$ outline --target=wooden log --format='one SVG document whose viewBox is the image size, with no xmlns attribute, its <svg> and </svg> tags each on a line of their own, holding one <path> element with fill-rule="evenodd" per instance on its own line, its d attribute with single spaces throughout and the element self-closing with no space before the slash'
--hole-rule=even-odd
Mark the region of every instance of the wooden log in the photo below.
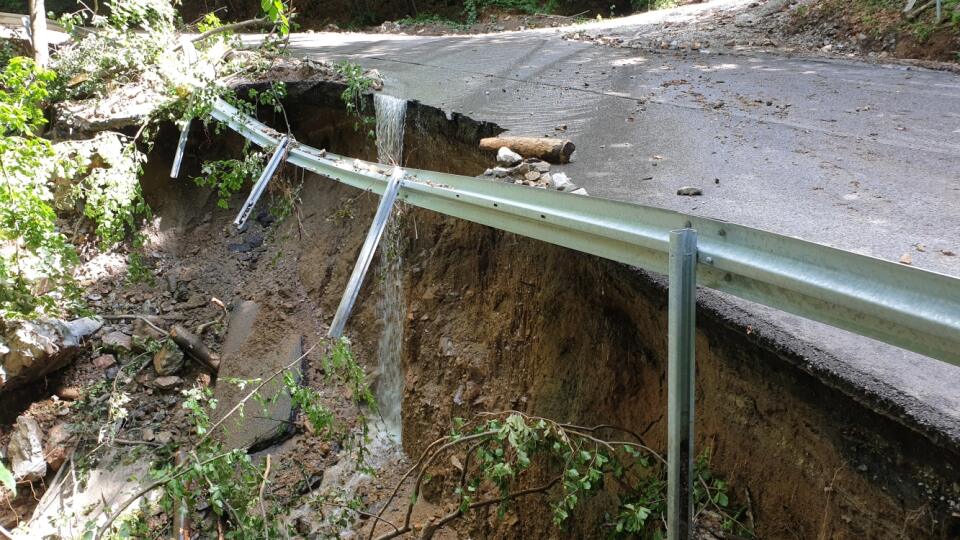
<svg viewBox="0 0 960 540">
<path fill-rule="evenodd" d="M 191 357 L 203 364 L 214 373 L 217 373 L 219 366 L 219 357 L 211 352 L 204 344 L 200 338 L 180 325 L 174 325 L 171 329 L 169 333 L 170 338 L 186 353 Z"/>
<path fill-rule="evenodd" d="M 568 163 L 576 147 L 571 140 L 540 137 L 493 137 L 481 139 L 479 148 L 489 151 L 496 152 L 502 147 L 506 147 L 526 158 L 537 158 L 548 162 L 557 164 Z"/>
</svg>

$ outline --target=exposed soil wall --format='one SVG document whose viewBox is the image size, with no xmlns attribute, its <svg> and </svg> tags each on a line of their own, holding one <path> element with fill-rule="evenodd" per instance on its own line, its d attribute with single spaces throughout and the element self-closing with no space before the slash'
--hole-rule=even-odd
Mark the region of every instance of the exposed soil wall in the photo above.
<svg viewBox="0 0 960 540">
<path fill-rule="evenodd" d="M 619 424 L 636 431 L 656 450 L 665 448 L 666 292 L 661 278 L 615 263 L 406 206 L 402 211 L 404 284 L 408 301 L 403 353 L 406 387 L 403 403 L 404 448 L 415 456 L 434 438 L 449 431 L 452 419 L 483 411 L 515 409 L 580 424 Z M 775 330 L 704 295 L 699 301 L 697 345 L 697 448 L 712 448 L 713 470 L 730 481 L 732 494 L 753 513 L 759 538 L 957 538 L 960 522 L 949 505 L 960 499 L 960 454 L 955 446 L 931 439 L 869 406 L 854 392 L 807 371 L 801 354 Z M 170 182 L 158 165 L 145 189 L 161 220 L 162 237 L 230 303 L 255 296 L 267 306 L 265 323 L 315 336 L 331 321 L 376 206 L 377 197 L 310 174 L 305 177 L 299 214 L 270 229 L 267 243 L 255 257 L 226 251 L 233 233 L 224 231 L 234 212 L 220 210 L 188 181 Z M 478 138 L 497 132 L 496 126 L 481 123 L 412 103 L 407 116 L 407 165 L 477 175 L 489 162 L 475 151 Z M 341 113 L 337 87 L 291 88 L 288 113 L 298 141 L 357 157 L 373 157 L 373 141 Z M 543 500 L 530 499 L 517 506 L 505 522 L 484 515 L 469 522 L 473 536 L 491 538 L 599 537 L 602 513 L 590 508 L 575 516 L 568 531 L 554 530 Z M 374 269 L 362 290 L 348 330 L 359 356 L 374 368 L 379 323 L 375 310 L 378 287 Z M 233 135 L 207 138 L 196 128 L 183 170 L 197 172 L 200 156 L 238 152 L 242 142 Z M 172 156 L 176 134 L 172 131 L 155 152 Z"/>
</svg>

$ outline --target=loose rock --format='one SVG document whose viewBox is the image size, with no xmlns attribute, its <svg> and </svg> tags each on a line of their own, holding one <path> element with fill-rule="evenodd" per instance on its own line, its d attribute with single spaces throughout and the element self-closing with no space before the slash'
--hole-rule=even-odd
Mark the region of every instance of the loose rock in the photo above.
<svg viewBox="0 0 960 540">
<path fill-rule="evenodd" d="M 162 376 L 154 379 L 154 384 L 158 389 L 163 390 L 168 390 L 174 388 L 182 383 L 182 379 L 177 376 Z"/>
<path fill-rule="evenodd" d="M 67 322 L 58 320 L 24 321 L 5 321 L 0 324 L 0 390 L 7 390 L 36 380 L 69 364 L 76 356 L 81 340 L 100 329 L 102 322 L 92 318 L 82 318 Z"/>
<path fill-rule="evenodd" d="M 382 77 L 380 73 L 377 69 L 371 69 L 364 72 L 363 76 L 371 80 L 371 88 L 376 91 L 381 91 L 384 87 L 384 82 Z"/>
<path fill-rule="evenodd" d="M 67 401 L 74 401 L 80 398 L 81 393 L 79 387 L 60 387 L 54 393 L 60 398 Z"/>
<path fill-rule="evenodd" d="M 507 167 L 511 167 L 521 162 L 523 158 L 517 153 L 506 147 L 502 147 L 498 149 L 497 158 L 497 162 L 501 165 Z"/>
<path fill-rule="evenodd" d="M 42 437 L 42 433 L 36 420 L 31 417 L 22 415 L 18 417 L 8 445 L 7 455 L 10 462 L 13 475 L 17 480 L 28 481 L 38 480 L 44 477 L 47 471 L 47 465 L 44 455 Z"/>
<path fill-rule="evenodd" d="M 546 162 L 542 161 L 535 161 L 530 164 L 534 170 L 541 173 L 545 173 L 550 171 L 550 164 Z"/>
<path fill-rule="evenodd" d="M 105 349 L 117 352 L 129 351 L 132 350 L 132 341 L 130 336 L 120 331 L 113 331 L 108 333 L 101 338 L 101 343 Z"/>
<path fill-rule="evenodd" d="M 68 424 L 60 423 L 51 428 L 47 435 L 47 440 L 44 446 L 44 453 L 46 462 L 51 471 L 57 471 L 70 456 L 73 451 L 73 445 L 69 443 L 72 436 Z"/>
<path fill-rule="evenodd" d="M 163 345 L 155 354 L 153 358 L 153 363 L 156 373 L 160 376 L 166 376 L 175 374 L 184 366 L 185 358 L 183 351 L 174 343 L 168 340 Z"/>
<path fill-rule="evenodd" d="M 677 191 L 677 195 L 684 196 L 701 196 L 703 193 L 702 189 L 695 187 L 690 186 L 686 186 L 678 189 Z"/>
<path fill-rule="evenodd" d="M 114 356 L 110 354 L 103 354 L 93 359 L 92 363 L 96 367 L 100 369 L 106 369 L 112 366 L 117 362 Z"/>
<path fill-rule="evenodd" d="M 566 174 L 561 172 L 562 173 L 554 173 L 551 177 L 551 179 L 549 187 L 553 189 L 559 190 L 563 191 L 566 186 L 572 185 L 572 183 Z"/>
</svg>

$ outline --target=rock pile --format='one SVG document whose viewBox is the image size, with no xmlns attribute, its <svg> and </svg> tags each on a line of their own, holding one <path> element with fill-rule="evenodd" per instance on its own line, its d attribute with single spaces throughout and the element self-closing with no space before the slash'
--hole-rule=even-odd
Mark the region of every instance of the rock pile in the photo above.
<svg viewBox="0 0 960 540">
<path fill-rule="evenodd" d="M 500 181 L 582 195 L 587 195 L 587 191 L 583 188 L 576 185 L 562 172 L 551 173 L 551 164 L 536 158 L 524 158 L 506 147 L 501 147 L 497 154 L 498 167 L 486 170 L 480 177 L 488 179 L 492 178 Z"/>
</svg>

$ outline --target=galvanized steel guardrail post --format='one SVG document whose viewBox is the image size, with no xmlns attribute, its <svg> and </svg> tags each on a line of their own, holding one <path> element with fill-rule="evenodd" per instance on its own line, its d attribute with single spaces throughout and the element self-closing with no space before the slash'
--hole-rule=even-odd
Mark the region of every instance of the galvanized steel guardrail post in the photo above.
<svg viewBox="0 0 960 540">
<path fill-rule="evenodd" d="M 695 325 L 696 303 L 697 235 L 693 229 L 681 229 L 670 232 L 668 311 L 668 461 L 667 524 L 668 540 L 685 540 L 692 536 L 694 525 L 693 469 L 694 451 L 695 383 Z"/>
</svg>

